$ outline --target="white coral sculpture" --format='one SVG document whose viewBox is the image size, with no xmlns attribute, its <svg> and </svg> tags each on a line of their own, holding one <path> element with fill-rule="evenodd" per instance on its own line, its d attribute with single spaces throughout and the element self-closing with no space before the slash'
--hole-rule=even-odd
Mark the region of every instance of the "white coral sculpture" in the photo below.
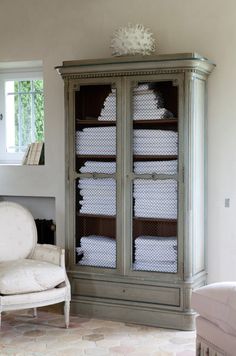
<svg viewBox="0 0 236 356">
<path fill-rule="evenodd" d="M 128 26 L 119 28 L 114 32 L 113 37 L 111 41 L 112 55 L 117 56 L 130 55 L 134 55 L 138 54 L 143 55 L 149 55 L 154 52 L 156 47 L 155 44 L 155 40 L 153 37 L 153 35 L 149 29 L 140 24 L 133 25 L 128 23 Z"/>
</svg>

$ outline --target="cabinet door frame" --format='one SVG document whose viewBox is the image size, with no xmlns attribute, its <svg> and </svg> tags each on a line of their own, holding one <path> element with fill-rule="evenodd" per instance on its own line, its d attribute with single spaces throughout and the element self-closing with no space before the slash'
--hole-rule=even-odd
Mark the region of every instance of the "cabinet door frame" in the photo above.
<svg viewBox="0 0 236 356">
<path fill-rule="evenodd" d="M 124 78 L 125 82 L 125 87 L 126 99 L 127 101 L 123 127 L 125 140 L 124 150 L 131 153 L 126 159 L 124 163 L 125 180 L 124 187 L 124 203 L 126 207 L 125 222 L 125 258 L 125 275 L 132 277 L 150 279 L 160 280 L 171 282 L 181 280 L 183 280 L 184 268 L 184 218 L 185 214 L 184 193 L 184 74 L 160 74 L 154 75 L 150 73 L 150 74 L 128 77 Z M 131 122 L 132 112 L 132 106 L 131 102 L 132 98 L 132 90 L 137 83 L 144 82 L 162 82 L 164 81 L 171 81 L 173 85 L 178 86 L 178 169 L 178 215 L 177 224 L 178 238 L 178 254 L 177 273 L 142 271 L 136 271 L 132 270 L 132 210 L 131 212 L 132 205 L 131 201 L 132 197 L 131 185 L 135 176 L 132 171 L 133 152 L 132 148 L 133 126 L 133 119 Z"/>
<path fill-rule="evenodd" d="M 121 235 L 121 212 L 122 208 L 121 199 L 121 179 L 122 175 L 121 152 L 121 137 L 122 133 L 121 126 L 121 110 L 122 106 L 121 101 L 121 78 L 111 77 L 107 78 L 70 79 L 65 83 L 65 89 L 66 101 L 68 104 L 65 109 L 66 111 L 66 139 L 65 137 L 66 143 L 66 240 L 69 253 L 69 263 L 68 268 L 69 272 L 73 272 L 77 271 L 81 274 L 120 274 L 123 263 L 121 259 L 122 253 L 121 254 L 122 242 L 120 237 Z M 78 266 L 75 259 L 76 253 L 75 249 L 76 245 L 76 233 L 75 229 L 76 223 L 76 214 L 75 201 L 76 197 L 75 192 L 75 182 L 80 177 L 86 178 L 86 174 L 76 172 L 75 159 L 75 105 L 75 92 L 79 90 L 80 86 L 87 85 L 103 85 L 108 84 L 117 89 L 117 101 L 116 106 L 117 110 L 116 125 L 116 174 L 113 176 L 116 181 L 116 203 L 117 207 L 116 220 L 116 231 L 117 251 L 116 268 L 107 268 L 87 266 Z"/>
</svg>

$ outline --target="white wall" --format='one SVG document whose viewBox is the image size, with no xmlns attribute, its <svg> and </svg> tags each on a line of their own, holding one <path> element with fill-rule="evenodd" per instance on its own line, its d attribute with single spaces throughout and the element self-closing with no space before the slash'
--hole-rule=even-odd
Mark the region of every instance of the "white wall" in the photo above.
<svg viewBox="0 0 236 356">
<path fill-rule="evenodd" d="M 157 39 L 158 53 L 167 53 L 196 51 L 214 61 L 218 65 L 209 80 L 209 203 L 209 228 L 208 239 L 209 281 L 236 279 L 236 230 L 234 224 L 236 217 L 236 95 L 235 87 L 236 77 L 235 65 L 236 61 L 236 27 L 235 22 L 236 4 L 234 0 L 83 0 L 0 0 L 0 61 L 42 59 L 44 66 L 46 105 L 46 167 L 0 167 L 0 195 L 42 195 L 56 198 L 56 212 L 58 243 L 64 243 L 64 131 L 63 82 L 53 68 L 65 60 L 106 57 L 110 55 L 110 36 L 116 28 L 129 22 L 143 24 L 151 28 Z M 230 198 L 230 208 L 224 208 L 224 198 Z"/>
</svg>

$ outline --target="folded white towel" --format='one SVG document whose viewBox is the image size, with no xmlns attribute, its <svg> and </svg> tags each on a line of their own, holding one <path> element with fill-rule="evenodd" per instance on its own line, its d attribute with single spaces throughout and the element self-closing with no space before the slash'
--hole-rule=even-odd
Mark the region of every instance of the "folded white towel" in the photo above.
<svg viewBox="0 0 236 356">
<path fill-rule="evenodd" d="M 153 208 L 162 206 L 162 204 L 164 205 L 165 203 L 169 204 L 176 204 L 177 202 L 177 201 L 176 197 L 169 196 L 167 195 L 168 196 L 159 197 L 155 198 L 155 197 L 151 200 L 145 200 L 141 198 L 136 198 L 135 202 L 135 206 L 138 207 L 153 207 Z"/>
<path fill-rule="evenodd" d="M 173 247 L 171 248 L 152 247 L 147 248 L 140 246 L 139 247 L 135 247 L 135 257 L 139 259 L 151 261 L 152 260 L 157 261 L 155 260 L 162 261 L 170 260 L 172 261 L 176 259 L 177 253 L 177 252 Z"/>
<path fill-rule="evenodd" d="M 78 185 L 78 187 L 86 190 L 95 189 L 99 190 L 97 191 L 104 190 L 106 188 L 110 190 L 116 191 L 115 190 L 116 186 L 109 183 L 105 184 L 100 184 L 99 182 L 96 186 L 96 180 L 98 180 L 99 179 L 94 179 L 94 184 L 91 182 L 85 183 L 81 183 L 83 182 L 81 181 L 86 179 L 81 179 Z"/>
<path fill-rule="evenodd" d="M 155 100 L 153 101 L 157 102 L 157 100 L 156 96 L 152 90 L 141 90 L 143 91 L 139 90 L 141 91 L 133 91 L 134 95 L 133 94 L 133 99 L 134 103 L 136 101 L 140 101 L 140 102 L 145 104 L 144 101 L 147 100 Z"/>
<path fill-rule="evenodd" d="M 142 256 L 138 255 L 139 256 L 135 255 L 135 262 L 148 263 L 165 262 L 174 263 L 176 260 L 176 255 L 171 255 L 165 254 L 163 253 L 162 255 L 158 256 L 157 254 L 155 255 L 149 255 L 147 254 Z"/>
<path fill-rule="evenodd" d="M 84 252 L 84 254 L 83 258 L 90 259 L 96 261 L 102 260 L 113 261 L 116 259 L 116 254 L 111 254 L 100 252 L 102 251 L 96 252 L 91 252 L 87 250 L 87 251 Z"/>
<path fill-rule="evenodd" d="M 98 261 L 91 261 L 83 260 L 83 259 L 78 262 L 78 265 L 90 266 L 97 267 L 112 268 L 116 268 L 116 261 L 112 262 L 102 261 L 96 262 Z"/>
<path fill-rule="evenodd" d="M 95 191 L 91 192 L 92 191 L 85 192 L 81 190 L 80 193 L 80 194 L 83 198 L 84 199 L 91 199 L 91 200 L 97 197 L 101 200 L 101 199 L 106 198 L 113 197 L 111 198 L 116 199 L 116 193 L 114 192 L 105 192 L 98 191 L 100 192 Z"/>
<path fill-rule="evenodd" d="M 134 98 L 133 99 L 133 110 L 134 116 L 137 112 L 138 113 L 142 115 L 146 115 L 144 114 L 148 112 L 152 113 L 159 109 L 157 109 L 157 102 L 155 98 L 151 96 L 142 96 L 144 97 L 139 96 Z M 143 98 L 146 101 L 144 102 L 143 103 Z"/>
<path fill-rule="evenodd" d="M 178 133 L 174 131 L 168 130 L 158 130 L 150 129 L 152 130 L 146 129 L 136 129 L 133 131 L 134 137 L 139 137 L 154 138 L 158 140 L 159 140 L 166 137 L 167 138 L 171 138 L 174 140 L 176 140 L 178 136 Z"/>
<path fill-rule="evenodd" d="M 100 201 L 95 201 L 91 199 L 92 200 L 83 200 L 79 201 L 80 205 L 85 209 L 92 209 L 96 210 L 101 209 L 109 209 L 111 210 L 116 209 L 116 204 L 115 199 L 113 202 L 103 201 L 102 197 Z"/>
<path fill-rule="evenodd" d="M 153 212 L 147 211 L 149 212 L 143 211 L 135 210 L 134 215 L 135 217 L 139 217 L 146 218 L 146 217 L 150 218 L 167 219 L 177 219 L 177 212 L 175 211 L 169 211 L 171 210 L 165 211 L 160 211 L 156 212 L 152 211 Z M 111 215 L 113 215 L 112 213 Z"/>
<path fill-rule="evenodd" d="M 100 197 L 94 196 L 93 197 L 86 195 L 84 196 L 82 202 L 85 203 L 92 203 L 96 205 L 103 204 L 115 204 L 115 200 L 114 198 L 116 197 L 114 193 L 113 195 L 107 196 L 102 196 L 104 197 L 98 196 Z"/>
<path fill-rule="evenodd" d="M 84 133 L 78 134 L 76 137 L 76 143 L 78 143 L 84 140 L 84 141 L 92 139 L 97 143 L 102 142 L 103 139 L 110 140 L 110 141 L 114 141 L 116 140 L 116 136 L 114 132 L 114 134 L 109 133 L 96 132 L 98 133 L 88 133 L 90 134 Z"/>
<path fill-rule="evenodd" d="M 173 200 L 177 201 L 177 194 L 176 192 L 172 190 L 160 192 L 147 187 L 147 190 L 143 189 L 139 191 L 138 190 L 134 192 L 133 196 L 135 199 L 136 203 L 140 203 L 145 202 L 143 203 L 149 202 L 154 204 L 158 201 L 162 202 L 164 200 Z"/>
<path fill-rule="evenodd" d="M 95 147 L 97 146 L 101 146 L 103 147 L 105 143 L 106 145 L 107 146 L 112 146 L 112 147 L 116 145 L 116 138 L 114 137 L 105 137 L 107 136 L 96 137 L 92 136 L 86 137 L 85 136 L 81 138 L 78 137 L 77 141 L 76 139 L 76 147 L 81 146 L 91 146 Z M 106 142 L 103 141 L 106 140 Z M 94 141 L 91 141 L 92 140 Z"/>
<path fill-rule="evenodd" d="M 155 172 L 155 173 L 160 174 L 177 174 L 178 161 L 176 160 L 171 160 L 169 161 L 156 161 L 138 162 L 134 162 L 134 172 L 137 174 L 145 174 L 143 173 L 151 174 Z"/>
<path fill-rule="evenodd" d="M 155 167 L 156 169 L 162 167 L 168 168 L 172 168 L 173 166 L 177 167 L 178 161 L 176 160 L 160 160 L 158 161 L 138 161 L 134 162 L 134 167 L 136 168 L 149 167 Z M 110 163 L 108 162 L 103 162 L 106 163 Z M 100 161 L 99 163 L 101 163 Z"/>
<path fill-rule="evenodd" d="M 84 163 L 84 167 L 88 167 L 91 168 L 95 167 L 96 168 L 105 167 L 112 168 L 110 167 L 115 168 L 116 166 L 116 162 L 109 162 L 93 161 L 87 161 Z"/>
<path fill-rule="evenodd" d="M 155 256 L 156 256 L 156 251 L 161 254 L 164 253 L 169 253 L 174 255 L 172 256 L 176 256 L 177 250 L 177 243 L 171 245 L 167 243 L 168 244 L 152 243 L 148 243 L 144 242 L 139 244 L 135 242 L 135 255 L 140 256 L 141 256 L 144 254 L 149 254 Z"/>
<path fill-rule="evenodd" d="M 112 178 L 105 178 L 99 179 L 101 178 L 96 179 L 96 180 L 92 178 L 83 178 L 85 179 L 80 179 L 79 184 L 81 186 L 88 186 L 92 185 L 93 186 L 95 185 L 99 187 L 100 186 L 111 186 L 115 187 L 116 185 L 116 181 Z"/>
<path fill-rule="evenodd" d="M 97 255 L 101 253 L 108 256 L 115 256 L 116 254 L 116 245 L 106 244 L 100 244 L 97 242 L 90 243 L 84 242 L 82 244 L 81 242 L 81 247 L 77 247 L 76 251 L 77 251 L 78 254 L 81 254 L 86 252 Z"/>
<path fill-rule="evenodd" d="M 97 167 L 95 166 L 101 167 L 99 166 L 109 167 L 114 166 L 115 168 L 116 164 L 115 162 L 109 162 L 93 161 L 87 161 L 83 164 L 87 167 L 95 167 L 93 166 Z"/>
<path fill-rule="evenodd" d="M 142 105 L 135 105 L 134 108 L 133 119 L 136 120 L 154 120 L 169 119 L 173 119 L 174 117 L 174 116 L 171 112 L 164 108 L 159 108 L 161 109 L 155 108 L 150 108 L 150 106 L 149 105 L 148 109 L 144 110 L 139 107 Z"/>
<path fill-rule="evenodd" d="M 80 240 L 81 247 L 77 247 L 76 250 L 78 255 L 83 255 L 83 257 L 79 264 L 87 265 L 102 266 L 111 266 L 115 265 L 116 261 L 116 240 L 109 237 L 102 236 L 96 235 L 90 235 L 88 236 L 83 236 Z"/>
<path fill-rule="evenodd" d="M 148 235 L 141 235 L 137 237 L 136 236 L 135 242 L 138 243 L 142 241 L 149 242 L 154 242 L 154 244 L 157 240 L 159 243 L 172 244 L 170 245 L 178 243 L 177 242 L 177 238 L 176 236 L 166 237 L 162 236 Z M 95 235 L 91 235 L 91 239 L 93 236 L 97 236 Z"/>
<path fill-rule="evenodd" d="M 116 171 L 116 167 L 112 168 L 114 167 L 88 167 L 85 166 L 81 167 L 79 171 L 82 173 L 95 173 L 93 172 L 99 173 L 110 174 L 114 174 Z"/>
<path fill-rule="evenodd" d="M 146 191 L 148 187 L 149 188 L 157 191 L 164 192 L 168 191 L 172 192 L 177 191 L 177 183 L 176 181 L 172 179 L 156 180 L 136 179 L 134 182 L 134 191 L 137 192 L 143 189 Z"/>
<path fill-rule="evenodd" d="M 105 250 L 107 247 L 107 251 L 110 252 L 110 249 L 116 248 L 116 241 L 114 238 L 98 235 L 87 235 L 89 236 L 85 236 L 81 237 L 80 241 L 81 247 L 90 246 L 91 246 L 92 250 L 94 248 L 101 248 Z"/>
<path fill-rule="evenodd" d="M 161 272 L 172 273 L 176 273 L 177 271 L 177 262 L 172 263 L 168 262 L 167 263 L 163 262 L 149 263 L 135 262 L 133 265 L 133 269 L 135 270 L 152 271 Z"/>
<path fill-rule="evenodd" d="M 110 210 L 104 208 L 96 209 L 92 207 L 90 208 L 86 208 L 82 207 L 80 210 L 80 213 L 84 214 L 99 215 L 105 215 L 112 216 L 116 215 L 116 210 L 114 209 L 108 209 Z"/>
<path fill-rule="evenodd" d="M 155 188 L 163 187 L 162 188 L 168 187 L 172 188 L 173 187 L 177 187 L 177 183 L 176 181 L 172 179 L 156 180 L 157 181 L 150 180 L 136 179 L 135 182 L 134 186 L 136 187 L 141 186 L 139 187 L 147 186 Z M 106 178 L 109 179 L 112 181 L 114 180 L 110 178 Z M 93 181 L 92 179 L 91 181 Z"/>
<path fill-rule="evenodd" d="M 94 133 L 101 132 L 99 133 L 103 132 L 106 133 L 104 132 L 109 132 L 110 134 L 115 133 L 116 133 L 116 127 L 114 126 L 105 126 L 101 127 L 88 127 L 84 128 L 82 132 Z"/>
<path fill-rule="evenodd" d="M 104 127 L 104 130 L 100 130 L 100 127 L 95 128 L 91 128 L 91 131 L 84 131 L 88 128 L 83 129 L 83 131 L 79 131 L 76 132 L 76 138 L 81 139 L 85 137 L 85 138 L 94 137 L 99 139 L 101 137 L 114 138 L 116 137 L 116 130 L 111 126 L 110 128 L 114 130 L 109 131 L 108 128 L 110 127 Z M 103 128 L 102 126 L 101 128 Z M 89 127 L 88 129 L 90 129 Z"/>
<path fill-rule="evenodd" d="M 134 149 L 133 152 L 134 155 L 143 156 L 177 156 L 178 152 L 177 148 L 169 148 L 169 149 L 162 147 L 164 148 L 161 148 L 154 150 Z M 104 155 L 114 155 L 114 154 L 109 152 L 107 153 L 102 152 L 101 154 Z M 82 153 L 80 154 L 84 154 L 86 153 Z M 90 154 L 92 154 L 91 152 Z"/>
<path fill-rule="evenodd" d="M 166 202 L 162 201 L 162 204 L 157 202 L 156 204 L 151 205 L 145 204 L 147 203 L 134 204 L 134 211 L 136 215 L 145 214 L 144 216 L 148 216 L 149 213 L 152 218 L 154 214 L 155 217 L 155 214 L 160 215 L 176 215 L 177 213 L 177 201 L 173 200 L 170 200 L 165 203 Z"/>
<path fill-rule="evenodd" d="M 90 202 L 85 201 L 80 201 L 81 208 L 85 209 L 98 210 L 112 210 L 112 211 L 116 209 L 116 204 L 114 203 L 112 204 L 111 202 L 110 204 L 102 201 L 103 202 L 96 203 L 92 201 Z"/>
<path fill-rule="evenodd" d="M 99 151 L 97 151 L 85 149 L 86 150 L 82 150 L 76 151 L 76 154 L 81 155 L 85 155 L 86 157 L 86 155 L 90 156 L 88 155 L 101 156 L 99 155 L 108 156 L 112 156 L 116 155 L 116 151 L 114 150 L 107 150 L 103 149 Z"/>
<path fill-rule="evenodd" d="M 85 257 L 86 258 L 82 258 L 79 262 L 79 265 L 92 266 L 102 267 L 106 267 L 115 268 L 116 264 L 116 259 L 109 259 L 111 260 L 100 258 L 102 259 L 96 259 Z"/>
<path fill-rule="evenodd" d="M 85 240 L 86 242 L 90 241 L 94 243 L 96 240 L 96 243 L 102 244 L 108 245 L 106 244 L 116 245 L 116 240 L 110 237 L 99 235 L 87 235 L 89 236 L 85 236 L 81 237 L 80 241 L 83 243 Z"/>
<path fill-rule="evenodd" d="M 79 150 L 81 151 L 77 151 L 75 152 L 79 155 L 88 156 L 89 159 L 89 156 L 93 155 L 94 156 L 107 156 L 111 157 L 109 156 L 114 156 L 116 155 L 116 151 L 106 150 L 97 151 L 91 150 Z"/>
<path fill-rule="evenodd" d="M 100 173 L 109 173 L 111 174 L 116 172 L 116 162 L 100 162 L 92 161 L 88 161 L 80 168 L 80 172 L 83 173 L 91 173 L 95 172 Z"/>
</svg>

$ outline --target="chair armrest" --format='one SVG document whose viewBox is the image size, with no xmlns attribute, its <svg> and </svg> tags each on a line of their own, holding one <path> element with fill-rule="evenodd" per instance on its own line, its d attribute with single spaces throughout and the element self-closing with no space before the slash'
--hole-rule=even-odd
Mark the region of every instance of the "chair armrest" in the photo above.
<svg viewBox="0 0 236 356">
<path fill-rule="evenodd" d="M 37 244 L 31 256 L 30 257 L 31 259 L 43 261 L 55 264 L 65 268 L 65 250 L 57 246 L 46 244 Z"/>
</svg>

